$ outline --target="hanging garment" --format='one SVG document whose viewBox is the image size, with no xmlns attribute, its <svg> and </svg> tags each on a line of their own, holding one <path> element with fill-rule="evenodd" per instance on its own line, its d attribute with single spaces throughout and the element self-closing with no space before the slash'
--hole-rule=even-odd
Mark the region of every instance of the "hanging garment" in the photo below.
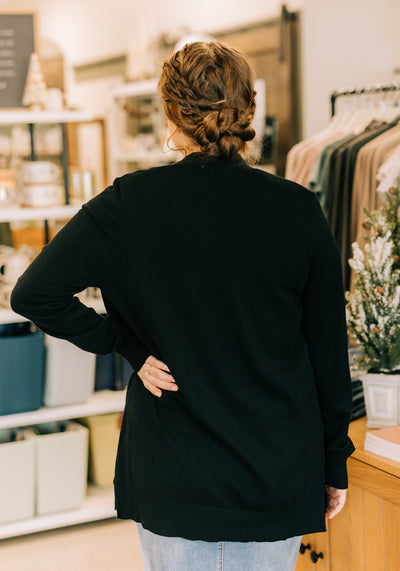
<svg viewBox="0 0 400 571">
<path fill-rule="evenodd" d="M 340 249 L 342 258 L 344 286 L 348 290 L 350 283 L 350 268 L 348 261 L 351 254 L 351 242 L 350 233 L 351 221 L 354 215 L 354 211 L 352 207 L 352 200 L 353 184 L 356 161 L 358 154 L 362 148 L 374 139 L 392 128 L 393 124 L 373 122 L 365 132 L 357 136 L 346 142 L 337 149 L 335 157 L 336 161 L 330 182 L 329 190 L 330 194 L 329 197 L 331 201 L 328 210 L 328 218 L 333 233 Z"/>
<path fill-rule="evenodd" d="M 355 241 L 361 237 L 363 218 L 362 207 L 364 206 L 370 209 L 378 208 L 382 203 L 382 199 L 377 192 L 376 177 L 379 168 L 396 148 L 400 145 L 400 126 L 397 125 L 373 140 L 360 151 L 357 159 L 354 180 L 352 203 L 352 208 L 353 214 L 351 228 L 351 240 Z"/>
<path fill-rule="evenodd" d="M 365 243 L 364 237 L 366 232 L 363 227 L 364 215 L 362 208 L 374 209 L 378 208 L 386 202 L 383 194 L 377 192 L 376 175 L 380 166 L 388 159 L 390 155 L 400 144 L 400 125 L 397 125 L 389 130 L 372 141 L 361 150 L 357 158 L 354 181 L 352 200 L 352 212 L 350 236 L 351 242 L 357 241 L 362 248 Z M 353 291 L 356 277 L 354 270 L 351 270 L 350 290 Z"/>
<path fill-rule="evenodd" d="M 311 175 L 320 156 L 324 149 L 330 144 L 335 142 L 344 136 L 344 132 L 341 131 L 333 133 L 329 136 L 325 137 L 321 140 L 308 147 L 306 152 L 302 156 L 299 162 L 298 167 L 293 174 L 294 178 L 292 180 L 308 188 L 309 186 Z"/>
<path fill-rule="evenodd" d="M 302 185 L 307 187 L 311 172 L 319 154 L 327 144 L 344 136 L 347 132 L 342 129 L 340 130 L 337 129 L 333 130 L 328 128 L 324 131 L 308 139 L 294 145 L 287 155 L 285 178 L 300 183 L 300 179 L 304 184 Z M 314 152 L 317 147 L 319 152 Z"/>
<path fill-rule="evenodd" d="M 326 145 L 317 160 L 310 175 L 310 178 L 308 186 L 316 195 L 322 207 L 326 213 L 327 192 L 330 160 L 333 153 L 340 145 L 354 137 L 355 135 L 351 134 L 338 139 Z"/>
<path fill-rule="evenodd" d="M 389 157 L 381 166 L 378 170 L 376 179 L 377 183 L 377 192 L 386 192 L 392 187 L 397 185 L 397 180 L 400 175 L 400 146 L 396 147 Z"/>
</svg>

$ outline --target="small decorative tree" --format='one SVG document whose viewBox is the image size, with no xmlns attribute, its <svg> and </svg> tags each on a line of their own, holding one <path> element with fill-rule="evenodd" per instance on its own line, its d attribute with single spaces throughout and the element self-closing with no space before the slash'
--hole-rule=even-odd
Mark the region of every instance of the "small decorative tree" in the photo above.
<svg viewBox="0 0 400 571">
<path fill-rule="evenodd" d="M 356 361 L 355 368 L 366 369 L 370 372 L 393 373 L 400 373 L 400 177 L 396 187 L 391 188 L 386 194 L 387 205 L 371 212 L 364 208 L 366 219 L 364 225 L 370 234 L 364 253 L 357 243 L 352 244 L 353 258 L 348 261 L 357 275 L 354 292 L 346 292 L 347 305 L 346 312 L 350 336 L 360 344 L 364 351 L 363 356 Z"/>
<path fill-rule="evenodd" d="M 47 93 L 47 88 L 43 76 L 38 55 L 35 53 L 31 53 L 29 66 L 23 98 L 23 105 L 28 106 L 32 109 L 43 109 L 45 105 Z"/>
</svg>

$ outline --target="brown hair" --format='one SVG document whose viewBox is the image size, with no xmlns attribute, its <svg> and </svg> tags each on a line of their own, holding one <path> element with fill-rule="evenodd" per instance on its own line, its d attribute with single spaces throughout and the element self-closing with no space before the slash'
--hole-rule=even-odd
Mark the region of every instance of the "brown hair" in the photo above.
<svg viewBox="0 0 400 571">
<path fill-rule="evenodd" d="M 255 132 L 251 125 L 255 110 L 254 75 L 247 60 L 238 50 L 221 42 L 201 42 L 188 43 L 164 62 L 159 83 L 159 88 L 166 116 L 188 136 L 201 147 L 201 152 L 208 156 L 229 158 L 238 153 L 246 154 L 246 142 L 254 138 Z"/>
</svg>

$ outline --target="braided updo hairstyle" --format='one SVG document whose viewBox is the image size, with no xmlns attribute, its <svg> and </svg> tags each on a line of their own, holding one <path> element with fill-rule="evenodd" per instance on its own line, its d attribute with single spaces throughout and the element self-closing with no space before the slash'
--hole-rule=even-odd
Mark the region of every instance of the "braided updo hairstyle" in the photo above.
<svg viewBox="0 0 400 571">
<path fill-rule="evenodd" d="M 254 76 L 250 67 L 244 56 L 236 49 L 218 41 L 206 42 L 201 41 L 188 44 L 171 56 L 162 66 L 162 72 L 159 82 L 159 88 L 166 117 L 201 147 L 201 152 L 207 156 L 229 158 L 239 153 L 246 154 L 246 142 L 254 138 L 255 132 L 251 125 L 255 110 Z"/>
</svg>

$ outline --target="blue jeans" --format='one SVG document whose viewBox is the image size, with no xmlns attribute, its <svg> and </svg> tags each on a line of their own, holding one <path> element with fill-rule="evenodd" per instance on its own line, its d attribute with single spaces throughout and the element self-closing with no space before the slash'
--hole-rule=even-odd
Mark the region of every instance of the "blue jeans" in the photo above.
<svg viewBox="0 0 400 571">
<path fill-rule="evenodd" d="M 135 523 L 140 541 L 144 571 L 294 571 L 302 537 L 296 536 L 284 540 L 269 542 L 210 542 L 198 540 L 194 541 L 177 537 L 166 537 L 155 534 L 143 528 L 140 523 Z"/>
</svg>

